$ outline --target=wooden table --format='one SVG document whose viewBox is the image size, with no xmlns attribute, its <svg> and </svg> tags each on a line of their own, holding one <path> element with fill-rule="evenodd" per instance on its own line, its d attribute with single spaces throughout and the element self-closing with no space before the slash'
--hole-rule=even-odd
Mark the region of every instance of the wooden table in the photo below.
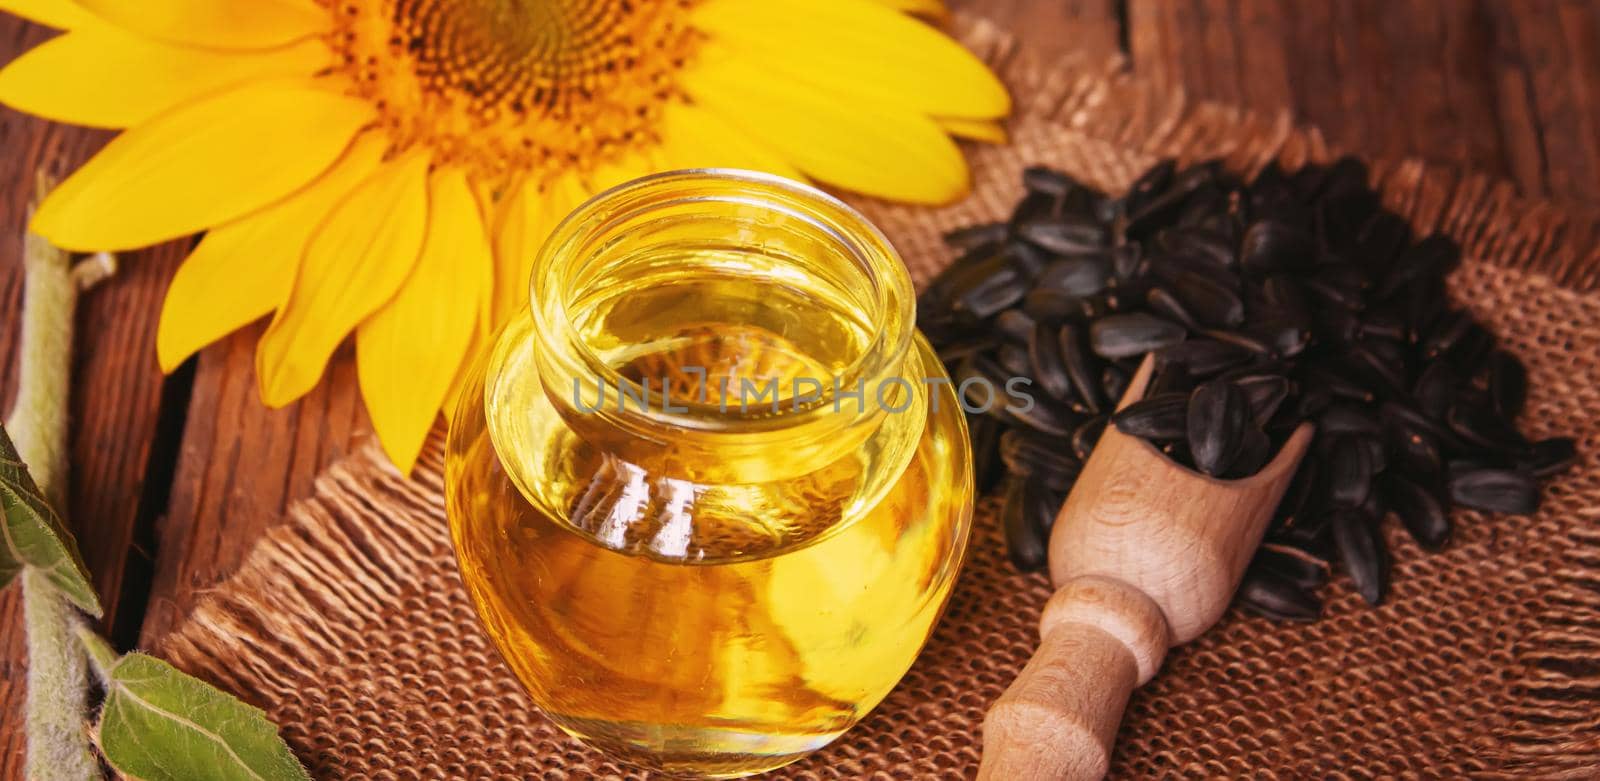
<svg viewBox="0 0 1600 781">
<path fill-rule="evenodd" d="M 1600 210 L 1600 3 L 1581 0 L 1312 0 L 952 0 L 951 4 L 1008 23 L 1039 51 L 1109 57 L 1121 52 L 1134 72 L 1195 95 L 1260 109 L 1290 109 L 1299 119 L 1319 125 L 1336 145 L 1377 156 L 1414 156 L 1506 177 L 1527 193 Z M 106 607 L 105 629 L 120 648 L 149 643 L 182 617 L 197 597 L 232 571 L 257 537 L 296 498 L 307 494 L 316 473 L 369 434 L 348 346 L 336 356 L 323 383 L 296 405 L 270 412 L 256 398 L 252 354 L 260 323 L 212 347 L 167 378 L 156 367 L 154 339 L 160 299 L 188 241 L 122 255 L 119 276 L 85 297 L 80 310 L 73 397 L 72 483 L 67 513 Z M 0 368 L 0 409 L 12 404 L 21 281 L 20 249 L 25 206 L 36 166 L 67 172 L 106 140 L 107 134 L 53 125 L 0 108 Z M 25 670 L 18 591 L 0 593 L 0 779 L 21 776 L 20 713 Z M 0 62 L 6 62 L 51 34 L 0 13 Z"/>
</svg>

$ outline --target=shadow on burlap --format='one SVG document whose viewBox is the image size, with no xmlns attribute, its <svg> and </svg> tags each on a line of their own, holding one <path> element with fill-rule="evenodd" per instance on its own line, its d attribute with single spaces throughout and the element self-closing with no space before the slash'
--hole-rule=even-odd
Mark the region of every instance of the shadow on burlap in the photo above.
<svg viewBox="0 0 1600 781">
<path fill-rule="evenodd" d="M 1532 390 L 1522 427 L 1535 437 L 1566 433 L 1579 437 L 1580 465 L 1548 486 L 1542 511 L 1531 518 L 1457 513 L 1455 538 L 1446 552 L 1427 556 L 1389 523 L 1396 560 L 1393 594 L 1380 609 L 1366 609 L 1342 577 L 1331 586 L 1326 619 L 1311 625 L 1278 625 L 1233 611 L 1199 641 L 1175 651 L 1156 680 L 1135 694 L 1119 736 L 1113 776 L 1266 777 L 1592 777 L 1600 772 L 1600 294 L 1596 219 L 1517 199 L 1509 184 L 1406 162 L 1372 165 L 1388 205 L 1410 216 L 1419 231 L 1446 230 L 1465 244 L 1468 260 L 1452 279 L 1451 290 L 1527 362 Z M 329 469 L 317 486 L 158 650 L 181 667 L 220 684 L 267 711 L 305 764 L 319 778 L 540 778 L 637 777 L 568 739 L 538 714 L 481 631 L 456 573 L 442 508 L 441 457 L 436 440 L 412 480 L 403 480 L 372 447 Z M 1013 50 L 1003 35 L 981 24 L 963 24 L 967 40 L 1003 74 L 1020 98 L 1010 146 L 973 148 L 974 195 L 956 206 L 935 210 L 859 203 L 896 244 L 919 282 L 949 258 L 937 236 L 947 228 L 1002 216 L 1019 195 L 1018 173 L 1024 164 L 1047 163 L 1115 192 L 1155 159 L 1224 157 L 1235 169 L 1252 170 L 1274 156 L 1291 165 L 1333 154 L 1314 129 L 1295 127 L 1285 116 L 1260 116 L 1155 92 L 1119 67 L 1041 66 Z M 1014 677 L 1035 646 L 1037 614 L 1049 593 L 1045 576 L 1015 574 L 1005 560 L 991 500 L 981 504 L 971 552 L 946 616 L 912 671 L 876 711 L 833 746 L 773 776 L 814 779 L 969 777 L 977 767 L 983 711 Z"/>
</svg>

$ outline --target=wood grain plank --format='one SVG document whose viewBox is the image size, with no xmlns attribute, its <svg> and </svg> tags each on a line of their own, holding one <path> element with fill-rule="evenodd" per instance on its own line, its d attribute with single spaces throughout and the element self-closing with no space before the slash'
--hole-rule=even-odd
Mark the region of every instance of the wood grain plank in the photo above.
<svg viewBox="0 0 1600 781">
<path fill-rule="evenodd" d="M 1266 111 L 1291 110 L 1299 120 L 1319 126 L 1335 144 L 1373 156 L 1419 156 L 1429 160 L 1497 174 L 1509 171 L 1508 157 L 1495 119 L 1497 99 L 1492 70 L 1482 54 L 1491 38 L 1487 16 L 1474 4 L 1376 0 L 1349 0 L 1337 3 L 1292 3 L 1281 0 L 1131 0 L 1127 14 L 1134 70 L 1152 80 L 1185 89 L 1191 96 Z"/>
<path fill-rule="evenodd" d="M 1592 3 L 1560 2 L 1556 0 L 1527 0 L 1514 4 L 1485 3 L 1483 8 L 1492 21 L 1493 63 L 1501 129 L 1509 144 L 1516 178 L 1524 190 L 1563 201 L 1593 204 L 1600 201 L 1600 71 L 1600 10 Z"/>
<path fill-rule="evenodd" d="M 161 295 L 182 253 L 181 248 L 170 246 L 121 255 L 119 274 L 80 299 L 71 405 L 71 471 L 66 514 L 106 610 L 105 628 L 142 614 L 143 594 L 135 594 L 124 604 L 124 576 L 135 552 L 146 473 L 157 431 L 163 379 L 154 359 L 154 333 Z M 0 258 L 0 367 L 4 372 L 0 403 L 8 410 L 15 394 L 17 329 L 20 316 L 21 251 L 28 199 L 33 195 L 34 171 L 42 167 L 64 175 L 104 143 L 109 134 L 50 124 L 0 108 L 0 146 L 7 150 L 0 164 Z M 20 598 L 16 588 L 0 595 L 0 778 L 20 777 L 22 756 L 21 715 L 26 659 L 22 644 Z M 0 13 L 0 62 L 6 62 L 54 33 Z"/>
<path fill-rule="evenodd" d="M 265 529 L 278 522 L 292 501 L 310 494 L 315 476 L 371 432 L 359 398 L 352 350 L 348 344 L 336 354 L 324 379 L 304 399 L 280 410 L 267 410 L 258 398 L 253 351 L 265 324 L 257 323 L 202 351 L 196 371 L 183 443 L 178 459 L 167 514 L 158 525 L 159 553 L 142 634 L 142 644 L 150 645 L 189 612 L 198 597 L 235 569 Z"/>
<path fill-rule="evenodd" d="M 1295 104 L 1289 64 L 1289 42 L 1285 33 L 1288 28 L 1288 17 L 1282 3 L 1277 0 L 1237 0 L 1232 10 L 1236 33 L 1239 37 L 1240 52 L 1237 60 L 1242 90 L 1241 101 L 1244 106 L 1261 111 L 1292 109 Z"/>
</svg>

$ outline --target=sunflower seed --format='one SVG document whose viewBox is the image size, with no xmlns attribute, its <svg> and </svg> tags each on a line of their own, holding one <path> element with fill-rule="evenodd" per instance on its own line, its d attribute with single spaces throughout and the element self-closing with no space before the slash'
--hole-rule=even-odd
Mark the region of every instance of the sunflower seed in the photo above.
<svg viewBox="0 0 1600 781">
<path fill-rule="evenodd" d="M 1043 569 L 1046 563 L 1047 554 L 1046 541 L 1037 523 L 1030 517 L 1027 484 L 1026 479 L 1012 478 L 1008 484 L 1001 521 L 1008 555 L 1013 565 L 1020 571 L 1029 572 Z"/>
<path fill-rule="evenodd" d="M 1035 397 L 1031 404 L 1019 405 L 1007 408 L 1007 414 L 1022 424 L 1037 431 L 1056 436 L 1068 436 L 1087 416 L 1047 397 Z"/>
<path fill-rule="evenodd" d="M 1353 433 L 1359 434 L 1376 435 L 1383 433 L 1383 427 L 1374 411 L 1369 407 L 1344 401 L 1331 403 L 1322 413 L 1317 420 L 1320 433 L 1328 434 Z"/>
<path fill-rule="evenodd" d="M 955 249 L 964 251 L 991 245 L 997 246 L 1007 238 L 1009 227 L 1004 222 L 994 222 L 959 228 L 945 233 L 943 237 L 946 244 Z"/>
<path fill-rule="evenodd" d="M 1250 415 L 1249 403 L 1244 393 L 1233 383 L 1223 380 L 1215 380 L 1198 385 L 1190 395 L 1187 410 L 1187 441 L 1196 466 L 1203 473 L 1214 476 L 1222 474 L 1233 462 L 1239 454 Z"/>
<path fill-rule="evenodd" d="M 1334 543 L 1344 567 L 1363 599 L 1369 604 L 1376 605 L 1381 602 L 1387 590 L 1389 571 L 1389 559 L 1382 542 L 1376 535 L 1375 524 L 1360 510 L 1352 508 L 1336 508 L 1330 514 L 1330 524 Z"/>
<path fill-rule="evenodd" d="M 1024 169 L 1022 176 L 1022 183 L 1029 192 L 1036 193 L 1041 193 L 1057 199 L 1064 199 L 1075 186 L 1072 180 L 1061 172 L 1042 166 L 1031 166 Z"/>
<path fill-rule="evenodd" d="M 1408 374 L 1404 354 L 1397 351 L 1398 346 L 1393 343 L 1380 340 L 1361 340 L 1351 344 L 1346 354 L 1346 360 L 1353 365 L 1358 366 L 1363 374 L 1378 381 L 1377 387 L 1381 387 L 1392 395 L 1403 393 L 1406 387 Z"/>
<path fill-rule="evenodd" d="M 1513 418 L 1520 413 L 1526 397 L 1527 383 L 1526 372 L 1521 362 L 1514 356 L 1504 351 L 1495 351 L 1490 355 L 1488 364 L 1489 368 L 1488 385 L 1490 396 L 1495 409 L 1504 418 Z"/>
<path fill-rule="evenodd" d="M 1452 472 L 1448 484 L 1449 497 L 1453 502 L 1474 509 L 1520 515 L 1533 514 L 1540 505 L 1539 485 L 1536 478 L 1528 472 L 1509 469 L 1477 469 L 1458 473 Z"/>
<path fill-rule="evenodd" d="M 1437 476 L 1443 469 L 1443 460 L 1437 441 L 1431 436 L 1400 421 L 1392 421 L 1389 428 L 1390 448 L 1401 468 L 1409 474 L 1419 476 Z"/>
<path fill-rule="evenodd" d="M 1247 425 L 1237 455 L 1227 467 L 1222 476 L 1229 479 L 1237 479 L 1253 475 L 1266 465 L 1273 453 L 1272 439 L 1260 428 L 1253 425 Z"/>
<path fill-rule="evenodd" d="M 1145 257 L 1140 244 L 1136 243 L 1118 245 L 1110 250 L 1110 255 L 1113 281 L 1119 283 L 1127 283 L 1145 276 L 1149 271 L 1149 264 Z"/>
<path fill-rule="evenodd" d="M 1335 504 L 1354 508 L 1364 503 L 1370 490 L 1375 470 L 1370 451 L 1359 435 L 1343 434 L 1335 436 L 1329 449 L 1329 497 Z"/>
<path fill-rule="evenodd" d="M 1032 317 L 1020 309 L 1008 309 L 997 316 L 995 320 L 995 331 L 1005 339 L 1013 343 L 1026 344 L 1033 332 L 1036 324 Z"/>
<path fill-rule="evenodd" d="M 1112 406 L 1118 403 L 1126 391 L 1131 379 L 1129 374 L 1114 364 L 1109 364 L 1101 372 L 1101 386 L 1107 399 Z"/>
<path fill-rule="evenodd" d="M 1220 266 L 1231 267 L 1236 263 L 1234 241 L 1227 235 L 1216 230 L 1196 227 L 1170 230 L 1163 233 L 1161 243 L 1171 251 L 1201 256 Z"/>
<path fill-rule="evenodd" d="M 1268 345 L 1273 355 L 1284 358 L 1296 357 L 1309 346 L 1312 335 L 1310 331 L 1298 323 L 1294 322 L 1268 320 L 1258 325 L 1253 329 L 1258 338 Z"/>
<path fill-rule="evenodd" d="M 1317 253 L 1311 236 L 1289 224 L 1273 220 L 1263 220 L 1254 223 L 1247 229 L 1243 237 L 1239 253 L 1241 266 L 1249 273 L 1262 274 L 1283 270 L 1306 268 L 1312 265 Z"/>
<path fill-rule="evenodd" d="M 1061 291 L 1047 288 L 1034 288 L 1026 293 L 1023 300 L 1022 311 L 1034 320 L 1039 322 L 1063 320 L 1080 315 L 1082 310 L 1081 299 Z"/>
<path fill-rule="evenodd" d="M 1185 304 L 1185 308 L 1200 322 L 1213 326 L 1230 328 L 1238 326 L 1244 322 L 1244 304 L 1238 295 L 1228 286 L 1200 273 L 1185 272 L 1172 281 L 1174 295 Z"/>
<path fill-rule="evenodd" d="M 1027 352 L 1031 364 L 1033 376 L 1045 392 L 1055 399 L 1068 402 L 1073 398 L 1073 388 L 1061 350 L 1061 340 L 1057 337 L 1061 328 L 1039 323 L 1030 337 Z"/>
<path fill-rule="evenodd" d="M 1292 522 L 1299 518 L 1309 508 L 1312 497 L 1320 491 L 1321 459 L 1314 453 L 1306 453 L 1298 470 L 1292 479 L 1278 508 L 1280 513 Z"/>
<path fill-rule="evenodd" d="M 1303 389 L 1295 405 L 1296 412 L 1300 418 L 1312 418 L 1317 416 L 1333 402 L 1334 398 L 1332 393 L 1327 388 L 1305 383 L 1299 383 Z"/>
<path fill-rule="evenodd" d="M 1262 284 L 1262 293 L 1266 301 L 1279 310 L 1291 312 L 1303 312 L 1308 310 L 1310 306 L 1303 289 L 1292 277 L 1286 274 L 1272 274 L 1266 278 Z"/>
<path fill-rule="evenodd" d="M 1401 313 L 1379 310 L 1368 310 L 1360 319 L 1358 335 L 1363 338 L 1381 339 L 1394 342 L 1405 342 L 1410 338 L 1405 317 Z"/>
<path fill-rule="evenodd" d="M 1427 358 L 1437 358 L 1451 351 L 1475 325 L 1469 312 L 1458 311 L 1447 314 L 1436 321 L 1422 336 L 1421 345 Z"/>
<path fill-rule="evenodd" d="M 1356 238 L 1358 253 L 1364 266 L 1372 270 L 1386 270 L 1389 264 L 1407 245 L 1411 238 L 1410 224 L 1404 219 L 1392 213 L 1380 213 L 1366 223 Z"/>
<path fill-rule="evenodd" d="M 1249 406 L 1251 418 L 1256 426 L 1265 426 L 1274 416 L 1290 394 L 1292 386 L 1287 378 L 1273 374 L 1256 374 L 1229 379 L 1244 392 Z"/>
<path fill-rule="evenodd" d="M 1306 290 L 1325 302 L 1350 310 L 1359 310 L 1364 304 L 1364 291 L 1369 282 L 1360 268 L 1349 265 L 1337 265 L 1320 268 L 1314 275 L 1305 278 L 1304 285 Z"/>
<path fill-rule="evenodd" d="M 1421 411 L 1431 417 L 1443 418 L 1455 400 L 1460 380 L 1453 368 L 1445 360 L 1433 360 L 1426 365 L 1413 388 L 1412 395 Z"/>
<path fill-rule="evenodd" d="M 1158 314 L 1180 323 L 1191 331 L 1197 330 L 1201 327 L 1182 302 L 1168 290 L 1159 286 L 1152 286 L 1145 293 L 1146 301 L 1150 309 Z"/>
<path fill-rule="evenodd" d="M 1068 490 L 1081 469 L 1080 461 L 1064 453 L 1058 443 L 1043 435 L 1022 428 L 1013 428 L 1000 435 L 998 441 L 997 454 L 1012 475 L 1035 479 L 1056 490 Z"/>
<path fill-rule="evenodd" d="M 945 363 L 953 363 L 972 355 L 988 352 L 996 346 L 993 338 L 982 336 L 977 336 L 946 343 L 938 349 L 937 354 L 941 361 Z"/>
<path fill-rule="evenodd" d="M 1146 389 L 1146 396 L 1151 397 L 1168 393 L 1178 392 L 1186 395 L 1193 387 L 1193 379 L 1185 364 L 1158 364 L 1152 378 Z"/>
<path fill-rule="evenodd" d="M 974 464 L 975 488 L 981 493 L 986 493 L 993 489 L 1005 472 L 1005 465 L 999 454 L 999 442 L 1003 432 L 1003 426 L 992 417 L 970 413 L 965 415 L 968 427 Z"/>
<path fill-rule="evenodd" d="M 1095 252 L 1106 246 L 1108 238 L 1105 228 L 1093 220 L 1075 215 L 1033 217 L 1020 223 L 1013 228 L 1017 236 L 1049 252 L 1059 255 L 1072 255 Z"/>
<path fill-rule="evenodd" d="M 1432 234 L 1401 253 L 1376 291 L 1377 298 L 1387 298 L 1418 279 L 1425 277 L 1438 277 L 1448 272 L 1459 261 L 1460 247 L 1452 240 L 1440 234 Z"/>
<path fill-rule="evenodd" d="M 1420 545 L 1431 550 L 1438 550 L 1447 542 L 1451 529 L 1447 512 L 1434 493 L 1415 482 L 1395 474 L 1385 474 L 1381 482 L 1383 494 L 1409 533 Z"/>
<path fill-rule="evenodd" d="M 1276 354 L 1271 342 L 1255 334 L 1242 331 L 1219 329 L 1204 329 L 1200 333 L 1214 340 L 1225 342 L 1242 348 L 1259 356 L 1272 356 Z"/>
<path fill-rule="evenodd" d="M 1247 363 L 1253 357 L 1253 353 L 1235 344 L 1202 338 L 1187 340 L 1178 344 L 1163 348 L 1156 352 L 1156 360 L 1163 364 L 1181 364 L 1186 367 L 1191 375 L 1197 377 L 1208 377 L 1228 369 Z"/>
<path fill-rule="evenodd" d="M 1058 348 L 1064 361 L 1066 372 L 1079 400 L 1091 413 L 1100 413 L 1107 405 L 1107 400 L 1102 394 L 1095 372 L 1095 360 L 1085 345 L 1079 329 L 1069 324 L 1062 327 L 1057 335 Z"/>
<path fill-rule="evenodd" d="M 1530 444 L 1516 460 L 1518 467 L 1537 477 L 1546 477 L 1564 471 L 1576 462 L 1576 449 L 1574 440 L 1566 437 L 1558 437 L 1541 440 Z"/>
<path fill-rule="evenodd" d="M 1413 430 L 1427 434 L 1438 443 L 1442 451 L 1454 451 L 1463 449 L 1466 445 L 1453 430 L 1436 419 L 1424 414 L 1415 408 L 1398 401 L 1386 401 L 1380 408 L 1380 418 L 1392 426 L 1397 419 Z"/>
<path fill-rule="evenodd" d="M 1446 416 L 1446 421 L 1450 428 L 1467 443 L 1481 448 L 1493 450 L 1518 450 L 1527 444 L 1515 427 L 1497 413 L 1487 407 L 1470 404 L 1462 401 L 1451 406 Z"/>
<path fill-rule="evenodd" d="M 987 318 L 1020 301 L 1027 292 L 1026 278 L 1018 271 L 1008 266 L 998 270 L 959 293 L 955 300 L 956 308 L 969 313 L 980 319 Z"/>
<path fill-rule="evenodd" d="M 1314 621 L 1321 616 L 1322 603 L 1306 589 L 1270 571 L 1256 571 L 1248 574 L 1241 584 L 1238 595 L 1241 605 L 1248 610 L 1269 619 L 1284 621 Z"/>
<path fill-rule="evenodd" d="M 1054 289 L 1078 298 L 1090 296 L 1105 290 L 1110 274 L 1110 262 L 1106 257 L 1097 255 L 1079 255 L 1054 261 L 1045 267 L 1034 282 L 1037 287 Z"/>
<path fill-rule="evenodd" d="M 1304 385 L 1326 388 L 1333 396 L 1363 402 L 1371 402 L 1376 398 L 1371 390 L 1349 376 L 1354 373 L 1348 364 L 1341 361 L 1330 360 L 1325 362 L 1338 368 L 1331 370 L 1320 364 L 1309 364 L 1302 367 Z"/>
<path fill-rule="evenodd" d="M 1023 223 L 1038 219 L 1045 218 L 1058 214 L 1062 205 L 1062 200 L 1048 193 L 1033 192 L 1026 195 L 1013 210 L 1009 220 L 1008 227 L 1013 231 Z"/>
<path fill-rule="evenodd" d="M 1151 396 L 1129 405 L 1112 416 L 1111 420 L 1122 433 L 1146 439 L 1165 440 L 1187 437 L 1187 417 L 1188 393 L 1172 392 Z"/>
<path fill-rule="evenodd" d="M 1036 380 L 1034 364 L 1026 347 L 1017 344 L 1007 343 L 999 347 L 994 353 L 995 358 L 1002 367 L 1013 376 L 1027 377 Z"/>
<path fill-rule="evenodd" d="M 1176 171 L 1176 162 L 1170 159 L 1159 162 L 1141 174 L 1131 185 L 1125 199 L 1129 209 L 1138 209 L 1158 194 L 1166 190 L 1171 182 Z"/>
<path fill-rule="evenodd" d="M 1328 572 L 1323 562 L 1277 547 L 1265 546 L 1260 549 L 1252 560 L 1251 569 L 1268 571 L 1289 581 L 1303 588 L 1314 589 L 1326 583 L 1328 579 Z"/>
<path fill-rule="evenodd" d="M 1093 323 L 1090 330 L 1090 343 L 1094 352 L 1104 357 L 1113 359 L 1135 356 L 1183 341 L 1186 335 L 1185 329 L 1180 325 L 1147 313 L 1135 312 L 1107 316 Z"/>
<path fill-rule="evenodd" d="M 1036 280 L 1045 269 L 1050 260 L 1049 256 L 1043 251 L 1026 242 L 1018 241 L 1013 241 L 1004 245 L 999 251 L 1016 270 L 1029 280 Z"/>
<path fill-rule="evenodd" d="M 1060 509 L 1064 501 L 1064 493 L 1035 482 L 1030 482 L 1024 487 L 1023 496 L 1024 509 L 1027 520 L 1034 526 L 1040 538 L 1047 545 Z"/>
</svg>

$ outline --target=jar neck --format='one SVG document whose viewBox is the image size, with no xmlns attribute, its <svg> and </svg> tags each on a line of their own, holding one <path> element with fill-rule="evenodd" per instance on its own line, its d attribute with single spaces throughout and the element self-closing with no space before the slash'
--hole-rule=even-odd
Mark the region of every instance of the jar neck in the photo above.
<svg viewBox="0 0 1600 781">
<path fill-rule="evenodd" d="M 539 377 L 551 401 L 577 433 L 636 463 L 706 481 L 761 482 L 813 471 L 856 448 L 887 424 L 920 426 L 927 394 L 918 377 L 905 377 L 912 338 L 914 292 L 904 266 L 885 238 L 853 209 L 820 191 L 786 180 L 748 172 L 715 170 L 668 173 L 637 180 L 600 194 L 576 210 L 554 232 L 534 262 L 531 300 Z"/>
</svg>

